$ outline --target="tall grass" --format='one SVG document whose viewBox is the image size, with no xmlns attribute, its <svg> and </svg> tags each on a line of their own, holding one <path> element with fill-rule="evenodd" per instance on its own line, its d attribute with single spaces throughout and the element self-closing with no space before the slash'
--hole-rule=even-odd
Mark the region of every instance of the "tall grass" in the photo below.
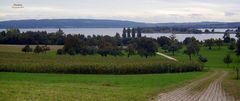
<svg viewBox="0 0 240 101">
<path fill-rule="evenodd" d="M 65 73 L 84 74 L 137 74 L 156 73 L 175 73 L 186 72 L 199 71 L 203 70 L 203 65 L 197 62 L 187 62 L 183 63 L 166 61 L 167 62 L 153 63 L 129 63 L 118 65 L 120 64 L 104 64 L 100 63 L 90 64 L 69 64 L 65 65 L 61 64 L 0 64 L 0 72 L 21 72 L 40 73 Z"/>
<path fill-rule="evenodd" d="M 68 73 L 91 74 L 129 74 L 164 73 L 188 72 L 195 71 L 201 71 L 203 68 L 202 64 L 197 62 L 178 62 L 170 61 L 160 56 L 150 57 L 146 59 L 139 56 L 132 56 L 129 58 L 126 56 L 121 56 L 115 57 L 113 56 L 103 57 L 99 55 L 84 56 L 78 55 L 74 56 L 66 55 L 56 55 L 56 50 L 53 46 L 49 46 L 52 50 L 49 52 L 41 54 L 25 53 L 21 52 L 21 48 L 25 46 L 16 46 L 0 45 L 0 72 L 16 72 L 49 73 Z"/>
</svg>

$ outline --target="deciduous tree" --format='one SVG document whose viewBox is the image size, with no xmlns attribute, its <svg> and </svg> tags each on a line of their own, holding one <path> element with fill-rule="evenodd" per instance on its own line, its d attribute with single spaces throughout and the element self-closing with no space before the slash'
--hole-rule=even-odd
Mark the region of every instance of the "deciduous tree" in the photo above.
<svg viewBox="0 0 240 101">
<path fill-rule="evenodd" d="M 219 38 L 220 39 L 216 39 L 215 42 L 215 43 L 219 48 L 220 49 L 223 44 L 223 40 Z"/>
<path fill-rule="evenodd" d="M 200 50 L 199 45 L 197 42 L 192 42 L 188 44 L 185 51 L 183 52 L 188 55 L 190 60 L 192 59 L 192 55 L 198 54 Z"/>
<path fill-rule="evenodd" d="M 39 53 L 43 52 L 42 46 L 41 48 L 39 45 L 37 45 L 34 50 L 34 53 L 40 54 Z"/>
<path fill-rule="evenodd" d="M 212 38 L 210 39 L 205 40 L 204 44 L 207 48 L 208 47 L 209 50 L 213 49 L 212 48 L 213 45 L 214 47 L 214 39 Z"/>
<path fill-rule="evenodd" d="M 143 56 L 147 58 L 149 57 L 147 56 L 154 56 L 158 50 L 158 46 L 156 42 L 153 40 L 155 39 L 143 37 L 138 39 L 137 40 L 136 45 L 136 49 L 137 53 L 141 56 Z"/>
</svg>

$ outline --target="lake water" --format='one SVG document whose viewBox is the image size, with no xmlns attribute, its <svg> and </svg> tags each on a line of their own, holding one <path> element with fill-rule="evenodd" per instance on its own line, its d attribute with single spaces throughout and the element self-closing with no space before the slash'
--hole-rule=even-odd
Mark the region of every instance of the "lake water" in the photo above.
<svg viewBox="0 0 240 101">
<path fill-rule="evenodd" d="M 122 28 L 62 28 L 65 34 L 84 34 L 85 36 L 90 35 L 104 35 L 115 36 L 117 32 L 121 34 L 122 32 Z M 194 37 L 199 40 L 203 40 L 211 38 L 217 39 L 218 38 L 222 38 L 223 36 L 223 34 L 214 34 L 210 33 L 212 34 L 176 34 L 176 38 L 180 41 L 182 41 L 187 37 Z M 59 29 L 55 28 L 35 28 L 33 29 L 20 29 L 21 32 L 32 31 L 47 31 L 48 33 L 55 32 Z M 172 34 L 170 33 L 162 33 L 144 34 L 143 32 L 142 36 L 150 37 L 155 38 L 162 36 L 166 36 L 168 37 Z M 223 32 L 227 29 L 215 29 L 216 32 Z M 237 38 L 235 36 L 235 34 L 231 34 L 231 37 Z M 4 31 L 6 29 L 0 29 L 0 31 Z M 204 30 L 203 28 L 202 30 Z"/>
</svg>

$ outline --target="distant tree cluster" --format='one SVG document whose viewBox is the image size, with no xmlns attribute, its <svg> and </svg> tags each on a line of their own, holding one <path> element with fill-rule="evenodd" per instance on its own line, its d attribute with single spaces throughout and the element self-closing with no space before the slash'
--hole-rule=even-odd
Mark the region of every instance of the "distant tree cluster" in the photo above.
<svg viewBox="0 0 240 101">
<path fill-rule="evenodd" d="M 157 51 L 158 46 L 155 39 L 143 37 L 137 38 L 129 38 L 128 43 L 126 46 L 123 46 L 124 38 L 119 37 L 119 36 L 118 32 L 115 37 L 105 36 L 98 36 L 92 35 L 94 36 L 89 36 L 85 37 L 84 35 L 67 35 L 64 41 L 64 45 L 63 49 L 60 49 L 56 52 L 59 54 L 67 54 L 74 55 L 78 54 L 85 55 L 99 54 L 102 56 L 112 55 L 115 56 L 123 55 L 123 51 L 127 51 L 129 57 L 134 54 L 138 54 L 147 58 L 149 56 L 153 56 L 158 50 Z"/>
<path fill-rule="evenodd" d="M 57 54 L 62 55 L 62 54 L 77 55 L 75 54 L 88 55 L 99 54 L 102 56 L 106 56 L 111 55 L 116 56 L 123 55 L 123 52 L 126 51 L 128 52 L 128 57 L 135 54 L 139 54 L 139 55 L 147 58 L 147 57 L 155 55 L 155 54 L 158 50 L 158 45 L 155 39 L 150 38 L 142 37 L 140 28 L 125 28 L 123 29 L 122 38 L 118 32 L 114 37 L 106 36 L 95 35 L 91 36 L 86 36 L 79 34 L 73 35 L 69 34 L 64 36 L 64 47 L 61 49 L 57 49 Z"/>
<path fill-rule="evenodd" d="M 143 33 L 190 33 L 193 34 L 191 33 L 196 34 L 204 33 L 204 32 L 198 29 L 191 28 L 177 27 L 143 27 L 141 28 Z"/>
<path fill-rule="evenodd" d="M 67 54 L 74 55 L 78 54 L 85 55 L 100 54 L 101 56 L 105 56 L 110 55 L 117 56 L 122 55 L 124 51 L 128 51 L 129 57 L 134 54 L 139 54 L 139 55 L 147 58 L 147 57 L 155 55 L 155 54 L 158 50 L 158 45 L 155 39 L 150 38 L 142 37 L 142 32 L 140 28 L 129 28 L 128 26 L 127 30 L 125 27 L 123 30 L 122 37 L 118 32 L 114 37 L 106 36 L 95 35 L 91 36 L 85 36 L 80 34 L 74 35 L 68 34 L 70 35 L 65 35 L 63 31 L 60 28 L 57 32 L 53 33 L 48 33 L 45 31 L 41 31 L 31 32 L 33 31 L 22 32 L 21 33 L 19 29 L 7 29 L 7 31 L 2 31 L 0 34 L 0 44 L 26 44 L 26 46 L 22 48 L 22 52 L 29 53 L 27 52 L 41 53 L 45 53 L 50 50 L 50 48 L 46 46 L 46 45 L 64 45 L 65 46 L 61 49 L 57 50 L 57 54 Z M 35 45 L 33 44 L 38 45 L 33 49 L 28 45 Z M 37 44 L 45 44 L 45 45 L 45 46 L 40 46 Z"/>
<path fill-rule="evenodd" d="M 234 38 L 230 38 L 229 36 L 229 41 L 223 40 L 219 38 L 220 39 L 215 39 L 211 38 L 211 39 L 204 40 L 204 45 L 206 48 L 207 46 L 209 50 L 211 50 L 213 46 L 218 46 L 219 50 L 221 47 L 221 46 L 225 45 L 223 44 L 227 45 L 229 50 L 234 50 L 236 47 L 236 40 Z"/>
<path fill-rule="evenodd" d="M 48 45 L 41 46 L 37 45 L 34 49 L 34 50 L 29 46 L 31 45 L 26 45 L 26 46 L 22 48 L 22 52 L 28 53 L 31 52 L 38 53 L 36 54 L 43 53 L 47 53 L 45 52 L 50 51 L 50 47 L 46 46 Z"/>
<path fill-rule="evenodd" d="M 45 31 L 40 31 L 34 32 L 30 31 L 24 32 L 20 32 L 20 30 L 18 29 L 8 29 L 5 31 L 0 32 L 0 44 L 47 44 L 58 45 L 62 45 L 64 40 L 64 34 L 62 30 L 60 28 L 57 32 L 53 33 L 48 33 Z"/>
<path fill-rule="evenodd" d="M 164 50 L 172 53 L 173 56 L 175 52 L 182 48 L 182 43 L 177 40 L 175 34 L 173 34 L 169 37 L 162 36 L 158 38 L 157 37 L 157 41 L 160 47 Z"/>
</svg>

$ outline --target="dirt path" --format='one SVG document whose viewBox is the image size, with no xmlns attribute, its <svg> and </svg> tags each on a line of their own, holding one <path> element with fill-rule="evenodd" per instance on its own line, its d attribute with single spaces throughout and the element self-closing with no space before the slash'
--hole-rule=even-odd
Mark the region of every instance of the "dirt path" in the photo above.
<svg viewBox="0 0 240 101">
<path fill-rule="evenodd" d="M 166 58 L 174 61 L 178 61 L 178 60 L 165 54 L 158 52 L 156 54 L 160 55 Z"/>
<path fill-rule="evenodd" d="M 227 96 L 222 88 L 221 83 L 223 79 L 228 73 L 227 72 L 223 72 L 219 75 L 221 76 L 216 76 L 217 74 L 217 72 L 216 72 L 211 75 L 202 79 L 198 80 L 187 85 L 185 87 L 179 88 L 175 90 L 169 92 L 163 93 L 162 93 L 157 97 L 155 101 L 237 101 L 232 97 Z M 211 78 L 214 78 L 214 82 L 213 80 L 208 87 L 204 90 L 199 92 L 193 92 L 192 89 L 198 85 L 207 80 Z"/>
</svg>

